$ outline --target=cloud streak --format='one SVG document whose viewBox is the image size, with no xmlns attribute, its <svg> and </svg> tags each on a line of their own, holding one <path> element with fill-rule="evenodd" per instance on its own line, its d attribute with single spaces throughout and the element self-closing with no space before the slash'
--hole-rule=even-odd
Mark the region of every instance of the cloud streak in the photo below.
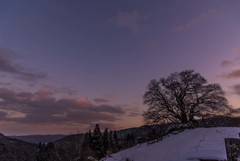
<svg viewBox="0 0 240 161">
<path fill-rule="evenodd" d="M 78 90 L 67 86 L 59 87 L 57 87 L 49 85 L 44 85 L 42 88 L 46 90 L 50 91 L 56 94 L 66 94 L 72 96 L 76 96 L 78 94 Z"/>
<path fill-rule="evenodd" d="M 21 79 L 34 81 L 39 79 L 46 78 L 46 74 L 40 73 L 30 70 L 29 70 L 24 67 L 20 65 L 14 64 L 12 60 L 13 59 L 17 57 L 17 56 L 14 51 L 13 51 L 9 49 L 4 48 L 0 48 L 0 72 L 1 72 L 14 75 L 17 78 Z"/>
<path fill-rule="evenodd" d="M 220 15 L 217 11 L 213 10 L 209 10 L 209 11 L 198 16 L 190 20 L 183 25 L 179 26 L 173 28 L 173 31 L 177 32 L 181 32 L 189 30 L 202 25 L 206 23 L 211 20 L 216 19 L 217 19 L 221 16 Z"/>
<path fill-rule="evenodd" d="M 95 97 L 94 102 L 99 104 L 104 103 L 106 103 L 111 102 L 109 100 L 101 98 L 96 98 Z"/>
</svg>

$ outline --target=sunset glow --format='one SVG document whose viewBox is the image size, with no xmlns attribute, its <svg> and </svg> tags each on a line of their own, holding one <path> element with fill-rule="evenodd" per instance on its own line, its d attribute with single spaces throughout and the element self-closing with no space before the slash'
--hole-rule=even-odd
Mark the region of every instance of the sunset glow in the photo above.
<svg viewBox="0 0 240 161">
<path fill-rule="evenodd" d="M 1 0 L 0 6 L 0 132 L 8 135 L 37 134 L 67 134 L 81 132 L 85 132 L 93 127 L 97 123 L 114 130 L 144 125 L 142 114 L 147 108 L 143 103 L 143 95 L 150 80 L 168 76 L 172 72 L 177 72 L 188 69 L 192 69 L 199 73 L 211 83 L 219 83 L 226 93 L 226 97 L 233 108 L 239 108 L 240 100 L 240 22 L 239 18 L 240 12 L 239 7 L 240 1 L 221 1 L 217 0 L 205 1 L 198 1 L 186 0 L 182 1 L 172 0 L 151 1 L 145 0 L 123 0 L 119 1 L 105 0 L 83 0 L 79 1 L 71 0 L 38 0 L 34 1 L 24 0 Z"/>
</svg>

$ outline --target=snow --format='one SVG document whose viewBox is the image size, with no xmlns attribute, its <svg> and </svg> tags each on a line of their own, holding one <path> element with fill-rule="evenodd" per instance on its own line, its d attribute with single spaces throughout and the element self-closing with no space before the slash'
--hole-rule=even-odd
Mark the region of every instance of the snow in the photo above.
<svg viewBox="0 0 240 161">
<path fill-rule="evenodd" d="M 219 127 L 217 128 L 199 128 L 191 130 L 186 130 L 176 135 L 171 134 L 163 139 L 163 140 L 157 143 L 152 144 L 148 145 L 146 144 L 138 145 L 128 149 L 124 150 L 112 155 L 111 157 L 103 159 L 105 161 L 126 161 L 127 158 L 133 161 L 147 161 L 145 160 L 154 161 L 199 161 L 199 159 L 208 159 L 223 160 L 227 159 L 224 138 L 239 138 L 240 128 L 238 127 L 230 128 L 232 127 Z"/>
</svg>

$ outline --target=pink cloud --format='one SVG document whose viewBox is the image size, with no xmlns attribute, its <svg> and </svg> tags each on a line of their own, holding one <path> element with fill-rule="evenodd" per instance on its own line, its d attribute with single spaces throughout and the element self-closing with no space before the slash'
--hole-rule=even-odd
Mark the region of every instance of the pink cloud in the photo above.
<svg viewBox="0 0 240 161">
<path fill-rule="evenodd" d="M 228 78 L 240 78 L 240 69 L 236 69 L 229 72 L 230 73 L 225 73 L 223 76 L 223 77 Z"/>
</svg>

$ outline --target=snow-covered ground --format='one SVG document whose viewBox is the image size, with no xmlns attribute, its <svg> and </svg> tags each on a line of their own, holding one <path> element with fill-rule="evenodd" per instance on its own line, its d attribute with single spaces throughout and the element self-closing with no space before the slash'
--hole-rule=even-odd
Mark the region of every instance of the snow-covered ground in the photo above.
<svg viewBox="0 0 240 161">
<path fill-rule="evenodd" d="M 126 161 L 126 157 L 127 158 L 132 161 L 199 161 L 199 159 L 214 159 L 223 160 L 227 159 L 225 147 L 225 143 L 224 138 L 239 138 L 240 128 L 237 127 L 233 128 L 228 127 L 224 128 L 201 128 L 190 130 L 186 130 L 176 135 L 171 134 L 169 137 L 166 137 L 160 142 L 148 145 L 146 144 L 138 145 L 112 155 L 111 157 L 104 159 L 104 161 Z"/>
</svg>

